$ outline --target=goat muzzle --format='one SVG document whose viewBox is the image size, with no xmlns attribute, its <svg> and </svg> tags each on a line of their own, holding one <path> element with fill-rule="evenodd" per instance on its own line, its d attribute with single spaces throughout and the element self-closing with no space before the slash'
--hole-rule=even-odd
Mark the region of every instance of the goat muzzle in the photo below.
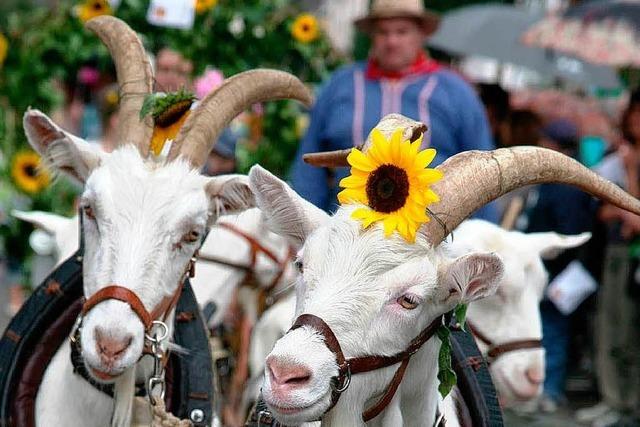
<svg viewBox="0 0 640 427">
<path fill-rule="evenodd" d="M 439 327 L 444 324 L 444 315 L 439 316 L 435 319 L 412 340 L 404 351 L 391 356 L 374 355 L 346 358 L 337 338 L 328 324 L 321 318 L 312 314 L 303 314 L 298 317 L 289 331 L 297 329 L 303 326 L 308 326 L 319 332 L 322 336 L 326 346 L 335 355 L 338 368 L 338 375 L 332 378 L 332 390 L 330 406 L 324 412 L 329 412 L 337 403 L 342 393 L 346 391 L 350 384 L 352 375 L 373 371 L 400 363 L 391 381 L 378 401 L 363 412 L 362 417 L 364 423 L 374 418 L 382 412 L 391 401 L 402 380 L 411 356 L 417 352 L 436 332 Z"/>
</svg>

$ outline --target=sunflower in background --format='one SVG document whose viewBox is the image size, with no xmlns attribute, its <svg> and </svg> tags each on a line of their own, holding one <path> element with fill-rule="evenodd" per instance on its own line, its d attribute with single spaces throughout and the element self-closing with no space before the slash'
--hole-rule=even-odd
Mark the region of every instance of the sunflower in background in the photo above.
<svg viewBox="0 0 640 427">
<path fill-rule="evenodd" d="M 105 15 L 112 15 L 112 10 L 108 1 L 109 0 L 85 0 L 82 4 L 75 6 L 75 12 L 79 19 L 84 23 L 93 18 L 98 16 Z"/>
<path fill-rule="evenodd" d="M 294 39 L 302 43 L 309 43 L 314 41 L 319 38 L 320 34 L 319 24 L 315 16 L 308 14 L 300 14 L 295 20 L 292 25 L 291 32 Z"/>
<path fill-rule="evenodd" d="M 0 34 L 0 67 L 1 69 L 6 58 L 8 51 L 8 41 L 6 37 L 1 33 Z"/>
<path fill-rule="evenodd" d="M 218 2 L 218 0 L 195 0 L 195 9 L 197 14 L 201 14 L 206 12 L 214 7 L 215 7 Z"/>
<path fill-rule="evenodd" d="M 437 194 L 429 188 L 434 183 L 441 179 L 443 175 L 441 171 L 427 167 L 436 155 L 436 149 L 427 149 L 419 151 L 422 141 L 422 134 L 414 143 L 402 138 L 402 129 L 397 129 L 388 141 L 378 129 L 374 128 L 371 133 L 372 143 L 367 151 L 363 152 L 356 148 L 352 149 L 347 159 L 351 167 L 351 175 L 341 180 L 339 185 L 344 188 L 338 195 L 338 199 L 341 204 L 352 203 L 359 203 L 367 206 L 353 210 L 353 218 L 361 221 L 365 229 L 375 222 L 383 222 L 385 237 L 389 236 L 396 230 L 407 241 L 411 243 L 415 242 L 416 233 L 420 226 L 430 220 L 426 213 L 428 204 L 439 202 Z"/>
<path fill-rule="evenodd" d="M 14 159 L 11 172 L 13 180 L 18 188 L 23 191 L 30 194 L 34 194 L 42 190 L 49 184 L 50 180 L 49 174 L 44 170 L 40 168 L 41 160 L 37 153 L 24 151 L 18 153 Z"/>
</svg>

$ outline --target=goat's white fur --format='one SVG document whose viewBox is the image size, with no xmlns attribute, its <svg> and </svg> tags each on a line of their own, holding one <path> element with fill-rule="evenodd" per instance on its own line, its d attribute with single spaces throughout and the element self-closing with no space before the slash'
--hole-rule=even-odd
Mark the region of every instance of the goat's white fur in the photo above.
<svg viewBox="0 0 640 427">
<path fill-rule="evenodd" d="M 136 147 L 126 145 L 108 154 L 67 133 L 60 139 L 51 142 L 49 135 L 64 132 L 39 111 L 31 110 L 25 114 L 24 127 L 30 143 L 52 169 L 65 173 L 85 184 L 81 204 L 92 208 L 97 220 L 85 218 L 84 232 L 85 248 L 83 267 L 84 293 L 88 298 L 101 288 L 110 284 L 117 284 L 133 290 L 149 310 L 165 297 L 173 294 L 198 243 L 186 241 L 183 236 L 192 231 L 202 234 L 214 221 L 221 210 L 231 211 L 248 208 L 253 202 L 245 177 L 233 176 L 208 178 L 191 169 L 188 163 L 179 159 L 168 164 L 142 159 Z M 88 366 L 115 375 L 130 372 L 115 379 L 117 396 L 132 390 L 134 378 L 133 369 L 138 367 L 144 339 L 144 326 L 126 303 L 108 299 L 97 305 L 84 317 L 81 335 L 81 348 L 83 359 Z M 111 408 L 100 406 L 99 399 L 91 399 L 93 387 L 84 381 L 68 383 L 76 385 L 64 390 L 66 400 L 86 402 L 92 410 L 89 418 L 80 420 L 78 412 L 69 411 L 69 405 L 55 405 L 56 399 L 46 392 L 60 393 L 62 383 L 50 387 L 47 381 L 60 381 L 58 374 L 48 372 L 54 369 L 64 372 L 59 365 L 50 364 L 36 400 L 36 422 L 38 426 L 63 425 L 95 425 L 96 421 L 111 416 Z M 111 338 L 120 339 L 131 337 L 132 341 L 118 360 L 110 366 L 105 366 L 98 355 L 94 333 L 97 327 Z M 125 426 L 130 419 L 130 399 L 117 399 L 111 426 Z M 99 413 L 98 409 L 109 410 L 109 414 Z M 66 351 L 67 343 L 57 353 Z M 167 323 L 171 330 L 171 315 Z M 68 357 L 61 362 L 70 364 Z"/>
<path fill-rule="evenodd" d="M 442 249 L 432 248 L 421 235 L 415 245 L 410 245 L 396 235 L 386 240 L 378 225 L 362 231 L 360 223 L 350 218 L 353 207 L 341 207 L 332 218 L 321 212 L 290 190 L 287 185 L 257 165 L 250 171 L 250 185 L 273 230 L 304 245 L 300 255 L 305 270 L 297 285 L 296 314 L 311 313 L 323 318 L 333 329 L 347 357 L 370 354 L 390 355 L 404 350 L 408 344 L 428 323 L 460 302 L 468 302 L 492 294 L 502 274 L 502 261 L 493 254 L 474 253 L 451 260 Z M 277 342 L 267 360 L 267 364 L 281 362 L 284 366 L 299 365 L 311 370 L 311 374 L 305 385 L 288 392 L 279 392 L 267 366 L 262 396 L 275 414 L 285 425 L 310 421 L 323 414 L 330 401 L 330 378 L 338 374 L 334 356 L 327 348 L 318 332 L 308 327 L 303 327 L 289 333 Z M 386 425 L 425 425 L 434 419 L 438 399 L 436 383 L 438 339 L 433 337 L 413 357 L 396 397 L 372 425 L 382 422 Z M 334 408 L 323 417 L 322 426 L 362 426 L 361 413 L 386 387 L 395 371 L 394 366 L 354 376 L 351 385 Z M 420 303 L 415 310 L 403 309 L 397 301 L 404 296 L 410 296 Z M 279 408 L 295 408 L 289 412 Z"/>
</svg>

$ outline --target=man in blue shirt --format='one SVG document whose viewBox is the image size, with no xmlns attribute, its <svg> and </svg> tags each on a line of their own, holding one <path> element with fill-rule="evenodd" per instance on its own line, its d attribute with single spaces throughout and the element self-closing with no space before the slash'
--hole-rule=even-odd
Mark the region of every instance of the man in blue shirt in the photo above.
<svg viewBox="0 0 640 427">
<path fill-rule="evenodd" d="M 321 89 L 311 115 L 310 126 L 298 152 L 292 171 L 292 185 L 301 195 L 324 210 L 333 210 L 336 204 L 337 184 L 348 172 L 348 168 L 337 168 L 333 177 L 328 170 L 305 165 L 301 155 L 311 152 L 338 150 L 361 145 L 370 131 L 384 115 L 399 113 L 428 125 L 423 148 L 429 146 L 437 149 L 436 164 L 459 152 L 473 149 L 490 150 L 495 148 L 490 132 L 485 111 L 474 90 L 458 75 L 428 58 L 422 48 L 426 37 L 434 32 L 438 24 L 437 16 L 425 10 L 421 0 L 374 0 L 369 15 L 356 21 L 356 26 L 373 38 L 369 61 L 355 63 L 338 70 Z M 497 213 L 491 205 L 480 211 L 479 216 L 496 222 Z"/>
</svg>

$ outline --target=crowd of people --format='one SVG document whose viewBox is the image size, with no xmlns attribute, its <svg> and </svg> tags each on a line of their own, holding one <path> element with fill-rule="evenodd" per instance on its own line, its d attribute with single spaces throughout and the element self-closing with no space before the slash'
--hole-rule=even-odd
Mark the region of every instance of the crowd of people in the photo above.
<svg viewBox="0 0 640 427">
<path fill-rule="evenodd" d="M 437 17 L 424 9 L 420 0 L 385 1 L 377 0 L 366 17 L 355 23 L 371 39 L 369 59 L 338 69 L 322 87 L 310 115 L 310 123 L 293 164 L 290 177 L 293 187 L 303 196 L 324 210 L 333 211 L 337 205 L 338 181 L 349 173 L 346 168 L 332 170 L 311 167 L 301 160 L 304 153 L 348 148 L 360 145 L 381 117 L 390 113 L 401 113 L 429 126 L 423 144 L 437 149 L 436 164 L 459 152 L 525 145 L 544 147 L 574 157 L 635 196 L 640 196 L 640 91 L 633 92 L 619 119 L 611 118 L 606 132 L 598 133 L 571 118 L 571 112 L 550 117 L 532 109 L 514 108 L 513 96 L 496 84 L 472 84 L 456 71 L 431 59 L 423 49 L 426 39 L 437 27 Z M 569 235 L 592 232 L 590 245 L 569 251 L 546 265 L 551 283 L 578 263 L 598 285 L 597 291 L 571 312 L 559 308 L 553 296 L 547 292 L 540 306 L 543 323 L 543 344 L 546 351 L 546 376 L 543 395 L 525 410 L 550 412 L 567 403 L 566 379 L 582 367 L 595 375 L 601 404 L 576 412 L 578 420 L 600 426 L 613 425 L 626 415 L 636 416 L 640 399 L 640 360 L 638 356 L 637 303 L 640 296 L 640 218 L 610 205 L 598 203 L 581 191 L 562 185 L 546 184 L 519 192 L 482 209 L 476 216 L 527 232 L 552 231 Z M 117 125 L 118 88 L 109 82 L 98 82 L 87 67 L 72 85 L 61 85 L 67 98 L 65 106 L 54 119 L 72 132 L 100 144 L 110 152 Z M 193 65 L 178 52 L 165 48 L 155 54 L 155 75 L 157 90 L 166 92 L 193 88 Z M 203 170 L 209 175 L 236 172 L 235 149 L 237 137 L 228 129 L 211 154 Z"/>
</svg>

